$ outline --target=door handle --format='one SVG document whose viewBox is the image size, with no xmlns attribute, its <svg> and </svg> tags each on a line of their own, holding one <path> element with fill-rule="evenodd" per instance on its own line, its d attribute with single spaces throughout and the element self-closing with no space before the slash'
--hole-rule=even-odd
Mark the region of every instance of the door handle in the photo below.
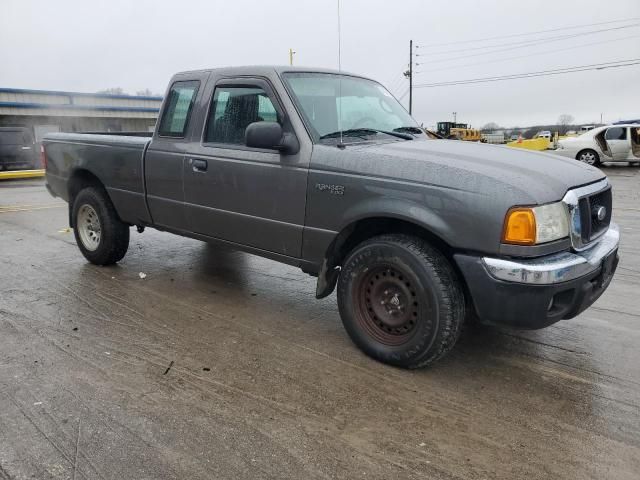
<svg viewBox="0 0 640 480">
<path fill-rule="evenodd" d="M 196 159 L 192 159 L 191 162 L 194 171 L 202 171 L 202 172 L 206 171 L 208 166 L 208 162 L 205 160 Z"/>
</svg>

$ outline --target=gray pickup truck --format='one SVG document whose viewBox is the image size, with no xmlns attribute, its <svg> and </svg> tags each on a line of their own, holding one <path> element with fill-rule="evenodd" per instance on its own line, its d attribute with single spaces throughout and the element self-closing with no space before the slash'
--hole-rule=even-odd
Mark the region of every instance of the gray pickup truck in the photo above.
<svg viewBox="0 0 640 480">
<path fill-rule="evenodd" d="M 130 226 L 148 227 L 243 250 L 297 267 L 317 278 L 316 297 L 326 297 L 337 287 L 337 300 L 342 321 L 353 342 L 371 357 L 393 365 L 412 368 L 427 365 L 441 357 L 455 345 L 465 319 L 535 330 L 575 316 L 592 304 L 608 286 L 618 263 L 619 229 L 611 222 L 612 190 L 604 173 L 583 163 L 551 155 L 475 143 L 429 139 L 407 112 L 379 83 L 363 77 L 328 70 L 275 67 L 239 67 L 178 73 L 170 82 L 153 137 L 53 133 L 45 137 L 43 147 L 48 191 L 69 202 L 69 219 L 81 252 L 93 264 L 106 265 L 120 261 L 128 250 Z"/>
</svg>

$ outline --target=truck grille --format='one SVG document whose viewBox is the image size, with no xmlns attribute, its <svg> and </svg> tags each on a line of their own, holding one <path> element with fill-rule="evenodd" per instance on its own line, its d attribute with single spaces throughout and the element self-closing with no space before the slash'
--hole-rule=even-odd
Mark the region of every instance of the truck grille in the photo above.
<svg viewBox="0 0 640 480">
<path fill-rule="evenodd" d="M 581 223 L 581 234 L 583 244 L 587 244 L 599 237 L 607 230 L 611 220 L 612 199 L 611 188 L 605 190 L 579 200 L 579 204 Z M 604 208 L 604 217 L 602 217 L 602 208 Z"/>
<path fill-rule="evenodd" d="M 596 240 L 608 230 L 611 221 L 612 209 L 612 190 L 606 179 L 595 184 L 569 191 L 564 200 L 568 207 L 571 217 L 571 239 L 574 248 L 579 250 L 588 248 L 590 244 Z"/>
</svg>

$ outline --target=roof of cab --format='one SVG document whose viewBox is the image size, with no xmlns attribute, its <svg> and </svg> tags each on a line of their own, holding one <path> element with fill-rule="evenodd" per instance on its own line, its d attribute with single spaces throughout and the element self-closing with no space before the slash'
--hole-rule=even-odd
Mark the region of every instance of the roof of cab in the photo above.
<svg viewBox="0 0 640 480">
<path fill-rule="evenodd" d="M 274 72 L 279 75 L 285 73 L 315 73 L 338 74 L 368 79 L 370 78 L 357 74 L 338 70 L 315 67 L 300 67 L 277 65 L 258 65 L 254 66 L 231 66 L 180 72 L 175 76 L 187 76 L 191 74 L 202 73 L 209 73 L 214 72 L 222 74 L 243 75 L 258 75 L 260 76 L 270 74 Z"/>
</svg>

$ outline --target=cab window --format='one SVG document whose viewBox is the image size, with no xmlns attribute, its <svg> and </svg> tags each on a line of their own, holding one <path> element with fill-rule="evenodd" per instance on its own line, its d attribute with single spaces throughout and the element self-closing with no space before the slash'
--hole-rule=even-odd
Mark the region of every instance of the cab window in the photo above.
<svg viewBox="0 0 640 480">
<path fill-rule="evenodd" d="M 194 102 L 199 84 L 197 81 L 180 81 L 173 84 L 167 97 L 165 109 L 163 113 L 158 132 L 159 136 L 176 137 L 184 137 L 189 118 Z"/>
<path fill-rule="evenodd" d="M 278 122 L 278 114 L 265 90 L 258 86 L 222 86 L 215 89 L 205 136 L 205 143 L 217 143 L 237 145 L 244 145 L 245 131 L 248 125 L 255 122 L 264 121 Z"/>
</svg>

